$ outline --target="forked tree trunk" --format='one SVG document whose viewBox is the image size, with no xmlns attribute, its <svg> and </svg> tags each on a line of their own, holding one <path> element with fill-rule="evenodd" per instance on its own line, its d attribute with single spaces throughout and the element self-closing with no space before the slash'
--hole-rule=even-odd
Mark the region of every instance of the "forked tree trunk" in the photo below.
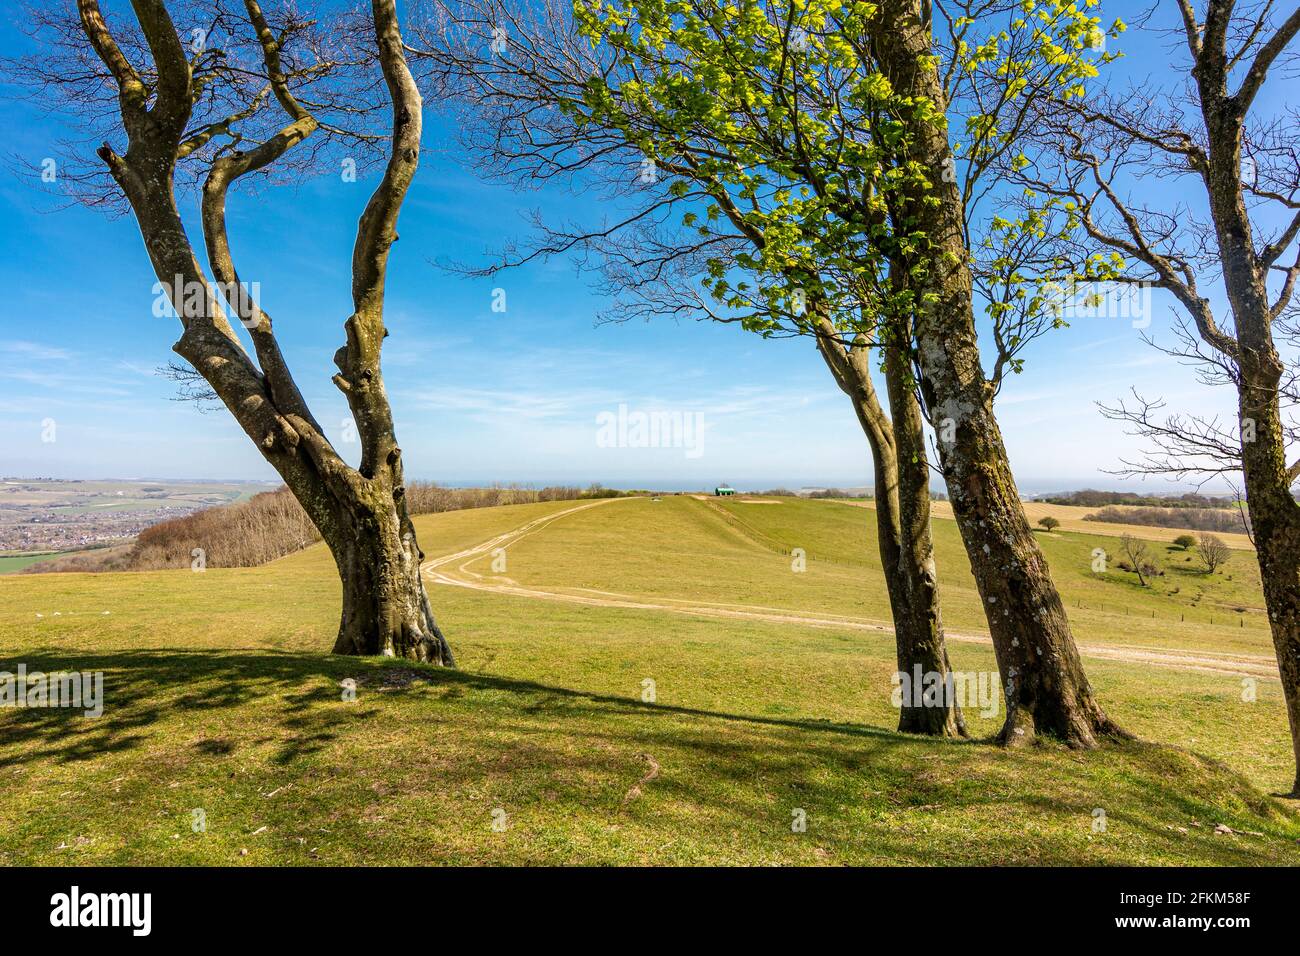
<svg viewBox="0 0 1300 956">
<path fill-rule="evenodd" d="M 939 175 L 951 155 L 945 127 L 927 120 L 912 120 L 909 128 L 911 159 L 933 171 L 931 188 L 907 187 L 895 211 L 897 229 L 927 237 L 921 293 L 934 297 L 919 309 L 915 333 L 920 382 L 938 437 L 940 461 L 957 521 L 984 606 L 1003 684 L 1008 715 L 998 739 L 1008 745 L 1026 742 L 1041 733 L 1057 737 L 1075 747 L 1094 748 L 1102 735 L 1123 735 L 1103 711 L 1088 682 L 1058 592 L 1023 511 L 992 406 L 993 391 L 983 372 L 976 337 L 968 252 L 964 245 L 962 200 L 956 185 Z M 919 0 L 887 0 L 880 5 L 881 28 L 872 35 L 881 68 L 897 93 L 930 101 L 941 115 L 947 105 L 933 61 L 925 59 L 933 53 L 928 24 L 922 24 Z"/>
<path fill-rule="evenodd" d="M 341 539 L 328 541 L 342 581 L 342 614 L 334 652 L 341 654 L 391 656 L 451 666 L 455 664 L 448 643 L 434 620 L 420 571 L 422 555 L 401 503 L 385 504 L 382 499 L 371 506 L 354 501 L 350 508 L 351 524 Z"/>
<path fill-rule="evenodd" d="M 928 475 L 921 475 L 918 486 L 916 459 L 899 455 L 900 444 L 915 449 L 922 444 L 919 406 L 914 418 L 905 406 L 908 398 L 915 407 L 915 396 L 908 391 L 906 398 L 896 399 L 894 383 L 890 383 L 892 422 L 880 404 L 870 374 L 870 353 L 863 342 L 845 351 L 829 322 L 819 323 L 818 348 L 841 389 L 849 397 L 869 444 L 873 465 L 878 547 L 894 624 L 897 674 L 909 682 L 910 693 L 900 708 L 898 731 L 936 736 L 966 736 L 960 703 L 945 693 L 942 699 L 925 704 L 921 687 L 915 686 L 915 674 L 934 675 L 940 686 L 947 688 L 950 668 L 943 635 L 929 526 Z M 923 472 L 927 467 L 923 453 L 919 461 Z"/>
<path fill-rule="evenodd" d="M 227 190 L 239 177 L 271 165 L 319 128 L 315 117 L 296 97 L 281 62 L 281 45 L 255 0 L 243 0 L 250 28 L 261 46 L 266 78 L 287 123 L 279 132 L 246 150 L 220 149 L 210 161 L 202 193 L 201 220 L 209 264 L 221 290 L 211 287 L 189 240 L 176 204 L 174 174 L 178 159 L 197 148 L 186 134 L 199 93 L 189 59 L 164 4 L 152 0 L 132 5 L 156 67 L 157 81 L 147 86 L 116 44 L 95 0 L 77 0 L 84 35 L 118 85 L 122 125 L 129 142 L 124 156 L 106 143 L 97 151 L 132 207 L 154 271 L 180 317 L 183 333 L 173 348 L 197 370 L 302 505 L 334 555 L 342 582 L 342 616 L 334 651 L 339 653 L 389 655 L 451 666 L 453 657 L 433 618 L 420 574 L 420 553 L 406 505 L 401 460 L 380 367 L 386 268 L 399 212 L 418 163 L 422 124 L 420 95 L 406 62 L 394 0 L 370 0 L 378 59 L 392 103 L 392 137 L 387 166 L 360 219 L 352 259 L 353 314 L 345 321 L 346 345 L 335 354 L 335 383 L 348 399 L 361 447 L 361 463 L 355 469 L 342 459 L 315 420 L 285 362 L 269 316 L 245 294 L 228 245 L 225 209 Z M 248 330 L 257 363 L 242 346 L 219 297 Z"/>
</svg>

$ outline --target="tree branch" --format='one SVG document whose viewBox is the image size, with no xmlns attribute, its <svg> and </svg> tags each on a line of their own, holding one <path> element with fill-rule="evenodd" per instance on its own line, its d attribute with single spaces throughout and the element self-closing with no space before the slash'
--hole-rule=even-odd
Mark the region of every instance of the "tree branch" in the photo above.
<svg viewBox="0 0 1300 956">
<path fill-rule="evenodd" d="M 1232 98 L 1233 107 L 1238 116 L 1245 116 L 1264 82 L 1271 65 L 1300 31 L 1300 8 L 1297 8 L 1279 27 L 1275 33 L 1267 40 L 1256 55 L 1236 94 Z"/>
</svg>

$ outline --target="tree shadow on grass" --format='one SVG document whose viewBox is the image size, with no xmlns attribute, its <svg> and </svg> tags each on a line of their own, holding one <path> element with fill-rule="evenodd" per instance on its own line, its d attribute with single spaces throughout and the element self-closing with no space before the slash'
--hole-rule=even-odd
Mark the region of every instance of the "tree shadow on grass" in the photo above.
<svg viewBox="0 0 1300 956">
<path fill-rule="evenodd" d="M 160 745 L 159 722 L 207 713 L 238 721 L 239 730 L 170 743 L 208 760 L 228 759 L 245 746 L 274 745 L 272 764 L 350 783 L 358 769 L 366 781 L 423 793 L 435 777 L 443 786 L 508 791 L 521 800 L 542 800 L 556 786 L 583 812 L 620 813 L 618 801 L 643 771 L 635 755 L 654 753 L 666 769 L 650 787 L 662 818 L 653 823 L 694 833 L 698 811 L 771 824 L 772 840 L 783 839 L 781 819 L 789 803 L 837 814 L 862 812 L 881 859 L 926 859 L 926 847 L 917 843 L 926 814 L 952 812 L 999 822 L 973 831 L 960 847 L 935 848 L 933 862 L 1022 862 L 1004 824 L 1008 817 L 1078 820 L 1086 829 L 1099 789 L 1108 794 L 1110 819 L 1152 840 L 1175 841 L 1171 827 L 1196 819 L 1210 823 L 1219 810 L 1201 794 L 1177 790 L 1180 763 L 1156 745 L 1135 743 L 1115 747 L 1132 771 L 1115 776 L 1115 760 L 1081 758 L 1076 772 L 1054 758 L 905 735 L 874 726 L 801 717 L 782 718 L 666 704 L 506 677 L 446 670 L 396 661 L 277 651 L 145 650 L 92 654 L 46 648 L 23 656 L 29 672 L 103 671 L 104 715 L 86 719 L 78 709 L 0 709 L 0 769 L 41 758 L 66 764 Z M 371 763 L 354 766 L 356 747 L 369 745 L 357 726 L 387 717 L 407 728 Z M 1223 863 L 1259 862 L 1248 842 L 1224 838 L 1196 848 L 1197 859 Z M 1217 794 L 1256 813 L 1264 811 L 1251 787 L 1225 770 Z M 422 728 L 450 721 L 458 746 L 436 746 Z M 1056 861 L 1088 859 L 1058 836 L 1043 852 Z M 358 703 L 341 705 L 340 682 L 354 678 L 362 693 Z M 875 822 L 879 812 L 904 815 L 901 825 Z M 651 826 L 631 808 L 627 825 Z M 854 839 L 851 826 L 841 824 L 840 839 Z M 378 705 L 389 698 L 400 710 Z"/>
<path fill-rule="evenodd" d="M 156 649 L 95 654 L 39 648 L 13 661 L 0 662 L 0 670 L 12 671 L 22 662 L 29 673 L 103 672 L 103 715 L 92 719 L 76 708 L 0 708 L 0 724 L 7 725 L 0 739 L 0 768 L 34 756 L 74 762 L 145 745 L 150 725 L 173 713 L 233 710 L 254 701 L 277 696 L 284 704 L 281 725 L 302 735 L 281 758 L 287 763 L 335 738 L 328 725 L 373 716 L 376 711 L 351 708 L 344 714 L 321 713 L 320 705 L 339 702 L 341 681 L 352 677 L 363 690 L 386 692 L 417 682 L 438 688 L 446 698 L 459 697 L 470 691 L 499 691 L 522 696 L 518 709 L 532 716 L 570 711 L 575 704 L 662 716 L 696 717 L 877 739 L 882 742 L 906 739 L 883 728 L 825 720 L 766 717 L 663 704 L 516 679 L 388 661 L 280 651 L 234 652 Z M 201 741 L 194 746 L 208 755 L 226 755 L 236 747 L 230 740 Z M 384 673 L 397 671 L 413 678 L 385 685 Z"/>
<path fill-rule="evenodd" d="M 102 672 L 102 717 L 84 717 L 84 708 L 0 708 L 0 769 L 30 758 L 46 757 L 62 762 L 82 761 L 147 745 L 152 725 L 176 714 L 232 710 L 268 695 L 282 696 L 285 704 L 285 727 L 303 730 L 302 749 L 310 749 L 313 737 L 318 744 L 333 739 L 319 731 L 308 733 L 311 721 L 293 716 L 310 711 L 313 703 L 335 699 L 328 684 L 303 690 L 304 682 L 344 672 L 327 657 L 271 651 L 252 653 L 180 650 L 142 650 L 99 654 L 41 648 L 10 661 L 0 661 L 0 669 L 13 673 L 19 663 L 26 665 L 27 673 Z M 216 755 L 232 753 L 236 745 L 230 740 L 200 741 L 195 745 L 200 752 Z"/>
</svg>

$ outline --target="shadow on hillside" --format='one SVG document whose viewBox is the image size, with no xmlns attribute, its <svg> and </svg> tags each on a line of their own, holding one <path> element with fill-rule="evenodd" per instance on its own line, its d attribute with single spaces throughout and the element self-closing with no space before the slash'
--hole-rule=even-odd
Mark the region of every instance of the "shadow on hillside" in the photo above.
<svg viewBox="0 0 1300 956">
<path fill-rule="evenodd" d="M 360 781 L 355 749 L 371 743 L 357 733 L 374 727 L 380 734 L 375 767 L 385 788 L 424 787 L 434 777 L 445 786 L 507 790 L 539 803 L 555 802 L 554 787 L 565 793 L 567 802 L 618 814 L 619 800 L 645 768 L 628 762 L 638 754 L 654 754 L 667 768 L 651 787 L 670 807 L 693 813 L 704 805 L 748 820 L 779 820 L 793 805 L 839 814 L 872 805 L 871 814 L 907 814 L 893 830 L 873 836 L 873 847 L 884 858 L 958 862 L 980 859 L 1033 863 L 1008 853 L 996 826 L 987 834 L 973 830 L 964 844 L 926 849 L 915 844 L 926 814 L 955 810 L 1001 821 L 1010 813 L 1076 819 L 1085 833 L 1098 799 L 1117 804 L 1104 808 L 1114 824 L 1162 841 L 1176 838 L 1169 829 L 1197 819 L 1213 829 L 1216 800 L 1269 815 L 1268 802 L 1238 777 L 1224 773 L 1207 792 L 1172 792 L 1187 764 L 1164 748 L 1138 743 L 1123 745 L 1121 758 L 1075 772 L 986 747 L 964 742 L 936 742 L 865 725 L 800 718 L 779 718 L 663 704 L 515 679 L 378 660 L 275 651 L 244 652 L 143 650 L 94 655 L 43 648 L 21 658 L 30 672 L 103 671 L 105 711 L 99 719 L 60 709 L 0 709 L 0 771 L 42 758 L 64 764 L 147 748 L 153 760 L 242 758 L 241 748 L 272 748 L 270 763 L 328 780 Z M 1198 848 L 1198 860 L 1240 864 L 1257 861 L 1249 844 L 1229 836 Z M 358 681 L 358 702 L 341 705 L 340 685 L 347 677 Z M 1053 852 L 1084 862 L 1088 854 L 1058 840 Z M 321 755 L 308 772 L 299 761 L 311 754 Z M 206 713 L 219 719 L 185 724 Z M 18 661 L 3 661 L 0 670 L 13 670 Z M 203 731 L 233 724 L 234 731 Z M 438 696 L 409 692 L 425 687 Z"/>
<path fill-rule="evenodd" d="M 824 720 L 768 717 L 670 705 L 510 678 L 399 662 L 269 650 L 252 653 L 156 649 L 98 654 L 69 653 L 45 648 L 0 664 L 0 670 L 12 671 L 22 662 L 29 673 L 103 672 L 104 714 L 90 719 L 78 708 L 3 708 L 0 715 L 10 722 L 0 739 L 0 769 L 27 757 L 47 757 L 72 762 L 141 746 L 149 740 L 148 728 L 163 717 L 180 712 L 220 711 L 278 695 L 284 703 L 284 725 L 301 730 L 321 715 L 313 705 L 338 703 L 344 679 L 356 680 L 363 705 L 368 692 L 388 693 L 418 683 L 441 689 L 443 699 L 453 700 L 472 690 L 506 692 L 524 697 L 517 709 L 530 716 L 580 707 L 699 718 L 900 742 L 909 739 L 883 728 Z M 291 745 L 281 760 L 286 763 L 334 737 L 330 733 L 316 732 Z M 215 740 L 195 745 L 212 756 L 233 751 L 230 741 Z M 377 711 L 360 706 L 340 715 L 348 720 L 372 717 Z M 303 687 L 314 680 L 323 681 L 312 687 Z"/>
</svg>

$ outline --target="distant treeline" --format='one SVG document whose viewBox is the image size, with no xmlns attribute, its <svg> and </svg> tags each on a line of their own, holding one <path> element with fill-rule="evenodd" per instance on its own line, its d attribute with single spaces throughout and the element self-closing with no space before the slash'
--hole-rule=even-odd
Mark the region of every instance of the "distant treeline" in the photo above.
<svg viewBox="0 0 1300 956">
<path fill-rule="evenodd" d="M 1083 520 L 1110 523 L 1127 524 L 1217 532 L 1249 533 L 1248 519 L 1238 510 L 1229 510 L 1224 508 L 1204 509 L 1185 507 L 1174 509 L 1166 507 L 1105 507 L 1092 514 L 1085 516 Z"/>
<path fill-rule="evenodd" d="M 805 497 L 815 499 L 847 499 L 865 497 L 870 498 L 872 494 L 859 491 L 852 491 L 835 488 L 818 489 L 802 493 L 783 487 L 779 487 L 753 493 L 759 496 L 770 497 Z"/>
<path fill-rule="evenodd" d="M 205 509 L 183 517 L 163 521 L 142 531 L 131 545 L 100 551 L 80 553 L 38 563 L 25 570 L 30 573 L 90 571 L 140 571 L 191 567 L 198 549 L 206 567 L 248 567 L 260 565 L 297 551 L 321 539 L 305 512 L 285 487 L 256 495 L 246 501 Z M 514 487 L 454 489 L 431 483 L 416 482 L 407 484 L 407 502 L 414 515 L 525 503 L 619 497 L 627 493 L 595 484 L 585 489 L 575 486 L 550 486 L 539 490 Z"/>
<path fill-rule="evenodd" d="M 1064 494 L 1036 499 L 1046 503 L 1094 508 L 1113 505 L 1161 508 L 1234 509 L 1235 503 L 1232 499 L 1211 497 L 1189 492 L 1179 496 L 1145 496 L 1130 492 L 1115 492 L 1087 489 Z"/>
</svg>

